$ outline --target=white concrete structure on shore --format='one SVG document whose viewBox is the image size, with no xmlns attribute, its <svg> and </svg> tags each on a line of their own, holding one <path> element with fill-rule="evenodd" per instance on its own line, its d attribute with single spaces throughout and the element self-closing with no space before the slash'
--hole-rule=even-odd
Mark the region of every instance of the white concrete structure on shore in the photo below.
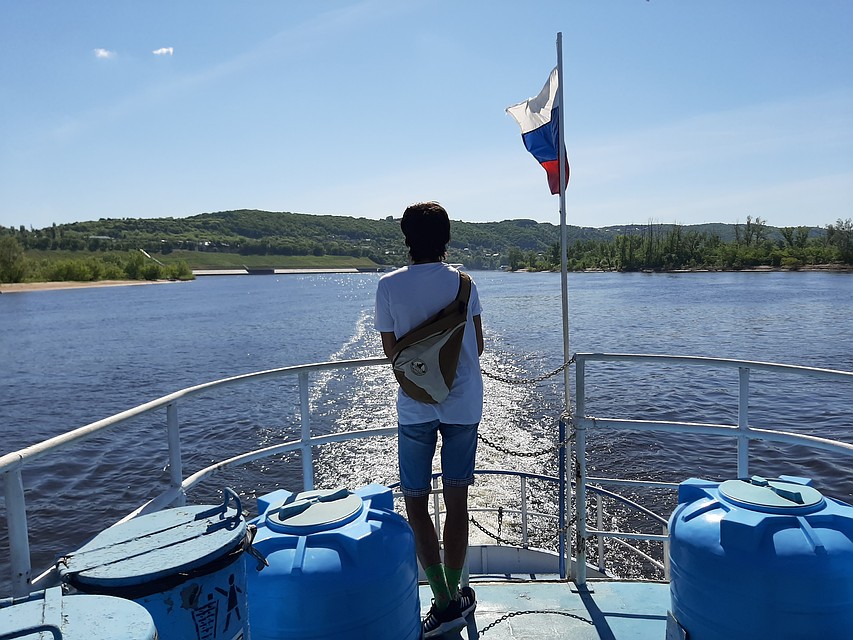
<svg viewBox="0 0 853 640">
<path fill-rule="evenodd" d="M 245 269 L 202 269 L 198 270 L 192 270 L 193 276 L 204 276 L 227 275 L 248 275 L 248 271 Z"/>
<path fill-rule="evenodd" d="M 303 274 L 320 274 L 343 273 L 357 273 L 360 271 L 356 268 L 342 268 L 336 269 L 314 268 L 294 268 L 292 269 L 250 269 L 201 269 L 192 271 L 193 275 L 198 276 L 241 275 L 250 275 L 254 273 L 256 275 Z"/>
<path fill-rule="evenodd" d="M 334 273 L 357 273 L 360 271 L 355 268 L 327 269 L 275 269 L 274 274 L 311 274 Z"/>
</svg>

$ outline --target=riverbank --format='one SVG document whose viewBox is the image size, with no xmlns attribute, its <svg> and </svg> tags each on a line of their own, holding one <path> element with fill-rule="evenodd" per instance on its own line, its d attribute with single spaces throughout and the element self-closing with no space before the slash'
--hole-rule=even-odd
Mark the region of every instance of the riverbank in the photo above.
<svg viewBox="0 0 853 640">
<path fill-rule="evenodd" d="M 103 280 L 99 281 L 73 281 L 6 283 L 0 283 L 0 293 L 5 294 L 10 293 L 40 291 L 82 288 L 124 286 L 158 284 L 163 284 L 178 281 L 168 280 Z"/>
<path fill-rule="evenodd" d="M 177 281 L 173 280 L 104 280 L 98 281 L 27 282 L 23 283 L 0 283 L 0 294 L 7 293 L 99 287 L 162 284 Z M 853 273 L 853 267 L 845 265 L 811 265 L 795 269 L 782 267 L 757 266 L 738 270 L 686 269 L 663 271 L 643 271 L 647 273 L 671 273 L 675 274 L 690 273 L 751 272 L 822 272 Z M 316 274 L 373 272 L 375 269 L 280 269 L 268 270 L 272 274 L 278 275 L 287 274 Z M 250 275 L 244 268 L 239 270 L 194 270 L 192 275 L 204 277 L 219 275 Z M 601 269 L 588 269 L 569 273 L 618 273 Z M 527 269 L 519 269 L 509 273 L 519 273 L 532 272 Z"/>
<path fill-rule="evenodd" d="M 678 274 L 689 273 L 736 273 L 740 272 L 749 273 L 774 273 L 783 272 L 787 273 L 808 272 L 853 273 L 853 265 L 841 264 L 823 264 L 819 265 L 808 265 L 796 267 L 778 267 L 763 265 L 738 269 L 698 268 L 671 269 L 667 270 L 642 269 L 637 271 L 644 273 Z M 575 271 L 571 271 L 568 273 L 622 273 L 621 271 L 613 269 L 591 268 Z M 524 272 L 530 270 L 520 269 L 516 272 Z M 631 273 L 628 270 L 623 273 Z"/>
<path fill-rule="evenodd" d="M 173 282 L 180 282 L 179 280 L 162 279 L 158 280 L 109 280 L 87 281 L 64 281 L 9 283 L 0 283 L 0 294 L 7 293 L 70 289 L 82 288 L 161 284 Z M 300 268 L 298 269 L 275 269 L 263 270 L 259 269 L 249 270 L 244 269 L 226 270 L 193 270 L 193 276 L 204 277 L 209 276 L 267 274 L 273 275 L 300 274 L 326 274 L 374 272 L 378 269 L 366 269 L 346 268 L 338 269 Z"/>
</svg>

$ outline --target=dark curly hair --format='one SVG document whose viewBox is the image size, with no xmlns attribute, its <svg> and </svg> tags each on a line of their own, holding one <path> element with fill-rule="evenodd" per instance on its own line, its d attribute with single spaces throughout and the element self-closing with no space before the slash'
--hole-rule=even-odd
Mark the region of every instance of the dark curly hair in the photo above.
<svg viewBox="0 0 853 640">
<path fill-rule="evenodd" d="M 443 260 L 446 255 L 447 246 L 450 241 L 450 223 L 448 215 L 444 207 L 437 202 L 423 202 L 410 205 L 404 212 L 400 225 L 405 238 L 405 243 L 414 262 L 430 262 Z"/>
</svg>

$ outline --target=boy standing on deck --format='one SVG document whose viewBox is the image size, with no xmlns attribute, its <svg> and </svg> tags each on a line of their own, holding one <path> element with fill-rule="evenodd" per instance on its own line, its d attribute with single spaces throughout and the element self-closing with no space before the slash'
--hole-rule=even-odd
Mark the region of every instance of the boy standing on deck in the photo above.
<svg viewBox="0 0 853 640">
<path fill-rule="evenodd" d="M 477 441 L 477 428 L 482 416 L 483 386 L 479 362 L 484 346 L 480 316 L 481 308 L 476 286 L 472 281 L 468 313 L 456 375 L 448 397 L 441 403 L 429 404 L 416 401 L 399 388 L 397 399 L 399 464 L 401 485 L 409 523 L 414 533 L 416 551 L 434 596 L 432 607 L 423 622 L 424 638 L 434 637 L 465 626 L 465 619 L 476 607 L 474 591 L 468 587 L 460 589 L 459 585 L 468 546 L 468 487 L 472 484 Z M 412 263 L 380 278 L 376 296 L 375 328 L 380 331 L 384 353 L 390 357 L 397 340 L 453 301 L 459 288 L 460 278 L 457 270 L 443 262 L 450 239 L 450 223 L 446 210 L 435 201 L 410 205 L 403 214 L 401 225 Z M 438 432 L 442 437 L 441 456 L 442 483 L 446 514 L 444 529 L 444 564 L 439 553 L 439 540 L 428 509 L 431 486 L 432 460 L 436 449 Z"/>
</svg>

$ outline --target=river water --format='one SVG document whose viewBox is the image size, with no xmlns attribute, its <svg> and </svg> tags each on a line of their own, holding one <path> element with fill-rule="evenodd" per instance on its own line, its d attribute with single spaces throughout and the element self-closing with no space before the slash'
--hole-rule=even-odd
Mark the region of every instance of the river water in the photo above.
<svg viewBox="0 0 853 640">
<path fill-rule="evenodd" d="M 378 274 L 205 277 L 191 283 L 19 293 L 0 296 L 0 414 L 4 454 L 182 388 L 237 374 L 311 362 L 380 356 L 379 339 L 372 327 L 373 300 Z M 665 353 L 737 358 L 853 370 L 853 276 L 829 273 L 727 273 L 627 274 L 587 273 L 570 275 L 571 352 Z M 71 550 L 167 485 L 165 414 L 156 413 L 33 464 L 24 473 L 35 568 L 49 565 L 57 553 Z M 503 376 L 532 378 L 555 369 L 563 362 L 559 274 L 472 272 L 481 292 L 486 348 L 482 367 Z M 230 455 L 292 439 L 298 432 L 298 395 L 292 382 L 280 382 L 198 399 L 180 410 L 185 474 Z M 589 379 L 587 414 L 628 418 L 657 418 L 733 424 L 737 418 L 737 373 L 645 372 L 631 378 L 604 365 L 599 378 Z M 557 472 L 553 456 L 508 456 L 504 451 L 536 454 L 552 445 L 563 404 L 562 375 L 536 385 L 511 385 L 488 378 L 482 435 L 498 446 L 480 445 L 479 468 L 509 467 L 548 475 Z M 642 433 L 594 433 L 590 435 L 589 472 L 594 475 L 679 481 L 693 475 L 721 480 L 736 474 L 733 443 Z M 848 386 L 783 379 L 772 396 L 760 387 L 763 376 L 756 374 L 750 414 L 753 427 L 798 429 L 849 442 L 853 400 Z M 317 376 L 311 393 L 314 433 L 394 425 L 393 380 L 386 368 Z M 396 482 L 395 447 L 382 438 L 354 446 L 331 445 L 316 452 L 318 487 Z M 813 477 L 825 493 L 853 503 L 852 462 L 790 446 L 754 446 L 753 472 L 772 476 L 786 473 Z M 279 486 L 299 490 L 299 456 L 285 454 L 206 481 L 194 499 L 214 503 L 223 484 L 237 485 L 251 510 L 253 497 Z M 486 487 L 474 486 L 472 497 L 511 498 L 511 486 Z M 8 587 L 6 523 L 0 535 L 0 585 Z M 675 504 L 672 497 L 636 495 L 664 512 Z M 553 531 L 543 524 L 541 546 L 553 544 Z M 624 515 L 613 509 L 607 517 L 624 523 Z M 541 487 L 539 500 L 547 502 L 550 488 Z M 643 567 L 620 571 L 632 576 Z M 499 523 L 483 521 L 493 531 Z"/>
</svg>

